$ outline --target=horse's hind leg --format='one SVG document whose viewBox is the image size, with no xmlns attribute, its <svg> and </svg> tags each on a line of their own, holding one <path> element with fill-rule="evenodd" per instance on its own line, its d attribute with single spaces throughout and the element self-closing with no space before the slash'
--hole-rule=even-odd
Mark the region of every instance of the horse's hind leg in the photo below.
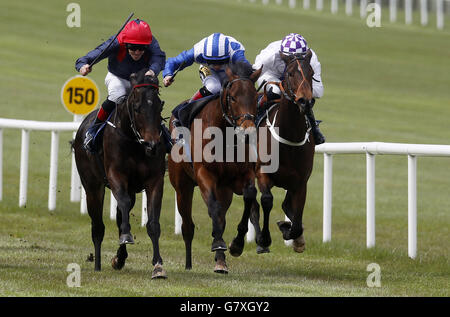
<svg viewBox="0 0 450 317">
<path fill-rule="evenodd" d="M 192 241 L 194 236 L 195 226 L 192 219 L 192 205 L 194 185 L 192 184 L 187 184 L 181 188 L 178 188 L 176 197 L 178 210 L 182 218 L 182 232 L 183 238 L 185 245 L 186 254 L 185 265 L 185 269 L 188 270 L 192 269 Z"/>
<path fill-rule="evenodd" d="M 238 225 L 238 233 L 230 245 L 230 250 L 229 251 L 231 255 L 236 257 L 241 255 L 243 251 L 245 243 L 244 240 L 245 235 L 248 231 L 248 221 L 250 217 L 253 224 L 254 224 L 257 235 L 260 235 L 259 220 L 259 206 L 256 200 L 256 189 L 253 185 L 245 189 L 243 194 L 244 198 L 244 210 L 243 215 L 239 224 Z"/>
<path fill-rule="evenodd" d="M 104 192 L 104 186 L 101 184 L 95 187 L 91 186 L 86 189 L 86 198 L 88 213 L 91 219 L 91 232 L 92 240 L 94 245 L 95 253 L 95 271 L 101 271 L 101 245 L 104 237 L 105 229 L 102 217 L 103 208 Z"/>
<path fill-rule="evenodd" d="M 146 193 L 148 198 L 147 203 L 148 220 L 146 226 L 147 232 L 152 241 L 153 247 L 153 256 L 152 263 L 154 267 L 152 274 L 152 278 L 165 278 L 168 276 L 162 266 L 163 265 L 163 261 L 160 255 L 159 248 L 159 240 L 161 232 L 159 219 L 160 219 L 164 180 L 163 175 L 160 176 L 155 182 L 151 183 L 149 187 L 146 188 Z"/>
</svg>

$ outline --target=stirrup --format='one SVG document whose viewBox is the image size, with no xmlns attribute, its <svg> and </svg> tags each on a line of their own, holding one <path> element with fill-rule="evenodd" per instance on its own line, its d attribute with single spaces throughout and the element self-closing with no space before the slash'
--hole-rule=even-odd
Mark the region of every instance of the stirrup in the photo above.
<svg viewBox="0 0 450 317">
<path fill-rule="evenodd" d="M 94 134 L 95 136 L 95 131 L 91 131 L 95 127 L 91 127 L 86 131 L 85 138 L 83 144 L 84 148 L 91 153 L 95 152 L 95 150 L 93 144 Z"/>
</svg>

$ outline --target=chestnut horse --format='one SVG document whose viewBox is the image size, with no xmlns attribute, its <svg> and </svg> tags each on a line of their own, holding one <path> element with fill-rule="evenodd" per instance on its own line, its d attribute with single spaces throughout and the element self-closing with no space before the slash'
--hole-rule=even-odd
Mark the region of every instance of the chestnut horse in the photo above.
<svg viewBox="0 0 450 317">
<path fill-rule="evenodd" d="M 215 266 L 214 271 L 218 273 L 228 273 L 225 257 L 227 246 L 222 237 L 225 229 L 225 215 L 232 201 L 233 193 L 244 196 L 244 214 L 250 214 L 250 210 L 255 204 L 257 191 L 255 185 L 255 161 L 251 162 L 247 156 L 243 162 L 239 162 L 235 159 L 230 161 L 226 160 L 221 161 L 217 160 L 208 161 L 203 155 L 204 150 L 210 140 L 195 137 L 196 124 L 201 123 L 201 131 L 203 136 L 206 129 L 211 128 L 219 129 L 225 137 L 227 127 L 231 127 L 238 133 L 250 128 L 255 128 L 255 121 L 257 94 L 254 84 L 261 73 L 261 69 L 254 72 L 250 64 L 242 63 L 236 63 L 226 68 L 226 73 L 228 80 L 223 86 L 219 97 L 208 102 L 204 108 L 196 115 L 196 119 L 190 129 L 190 148 L 195 150 L 190 153 L 193 163 L 183 160 L 174 160 L 174 151 L 181 152 L 181 146 L 179 142 L 174 146 L 168 159 L 168 167 L 170 180 L 176 192 L 177 205 L 182 219 L 182 233 L 185 244 L 186 256 L 186 269 L 192 269 L 191 249 L 194 232 L 194 224 L 192 218 L 192 203 L 194 187 L 198 185 L 200 189 L 202 197 L 208 208 L 208 213 L 212 220 L 212 244 L 211 251 L 215 252 Z M 174 131 L 172 116 L 169 130 Z M 223 154 L 226 150 L 226 142 L 223 142 Z M 247 152 L 249 147 L 247 143 L 246 148 Z"/>
<path fill-rule="evenodd" d="M 267 109 L 267 116 L 259 126 L 258 132 L 262 133 L 262 129 L 268 129 L 272 137 L 268 138 L 266 146 L 269 153 L 271 149 L 271 142 L 278 142 L 278 149 L 279 167 L 275 173 L 265 173 L 263 167 L 270 162 L 264 163 L 259 160 L 256 165 L 256 174 L 258 186 L 261 193 L 261 204 L 264 214 L 263 228 L 260 235 L 256 237 L 259 245 L 267 252 L 271 242 L 271 238 L 269 230 L 269 216 L 273 206 L 273 196 L 270 189 L 274 186 L 286 189 L 286 195 L 282 205 L 283 210 L 290 221 L 281 221 L 277 223 L 285 240 L 293 240 L 293 250 L 300 253 L 305 249 L 302 220 L 307 191 L 307 183 L 312 171 L 315 148 L 314 138 L 310 136 L 311 126 L 305 114 L 305 108 L 313 105 L 314 100 L 312 96 L 312 82 L 313 72 L 310 62 L 312 54 L 309 49 L 305 56 L 298 55 L 282 56 L 286 66 L 283 82 L 268 82 L 278 85 L 281 91 L 281 99 Z M 261 147 L 261 143 L 257 144 Z"/>
<path fill-rule="evenodd" d="M 129 213 L 135 204 L 136 194 L 144 190 L 147 196 L 147 203 L 148 221 L 146 225 L 147 232 L 153 243 L 153 269 L 152 278 L 167 277 L 162 266 L 163 262 L 159 252 L 160 225 L 159 221 L 162 199 L 165 168 L 165 144 L 160 140 L 161 130 L 161 114 L 163 103 L 158 96 L 159 92 L 158 79 L 150 76 L 144 76 L 145 69 L 135 74 L 130 75 L 130 81 L 132 89 L 127 99 L 117 105 L 113 118 L 104 128 L 103 137 L 103 142 L 96 153 L 88 153 L 83 146 L 83 140 L 87 129 L 95 119 L 96 112 L 90 113 L 81 124 L 77 132 L 73 145 L 77 167 L 86 195 L 88 212 L 91 219 L 92 240 L 95 248 L 95 271 L 101 271 L 101 244 L 104 236 L 105 228 L 102 217 L 105 186 L 110 188 L 117 202 L 117 215 L 116 219 L 119 232 L 119 247 L 116 255 L 112 260 L 113 269 L 122 270 L 128 255 L 126 245 L 134 243 L 129 220 Z"/>
</svg>

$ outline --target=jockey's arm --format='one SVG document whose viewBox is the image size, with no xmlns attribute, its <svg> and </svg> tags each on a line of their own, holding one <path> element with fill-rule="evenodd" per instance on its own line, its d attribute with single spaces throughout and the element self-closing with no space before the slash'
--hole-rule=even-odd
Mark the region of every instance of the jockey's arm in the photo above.
<svg viewBox="0 0 450 317">
<path fill-rule="evenodd" d="M 153 71 L 154 75 L 154 76 L 158 76 L 161 70 L 165 67 L 166 59 L 166 54 L 161 49 L 158 42 L 154 36 L 149 48 L 150 50 L 149 73 Z"/>
<path fill-rule="evenodd" d="M 189 50 L 181 52 L 180 54 L 174 57 L 168 58 L 165 64 L 165 67 L 163 71 L 164 85 L 167 86 L 171 84 L 172 80 L 171 80 L 174 73 L 177 69 L 181 70 L 188 66 L 192 65 L 194 62 L 194 50 L 193 48 Z M 183 66 L 180 68 L 181 64 Z"/>
<path fill-rule="evenodd" d="M 322 97 L 324 93 L 324 89 L 321 76 L 321 65 L 315 53 L 313 53 L 310 64 L 313 69 L 314 73 L 312 84 L 313 92 L 313 97 L 316 98 L 320 98 Z"/>
</svg>

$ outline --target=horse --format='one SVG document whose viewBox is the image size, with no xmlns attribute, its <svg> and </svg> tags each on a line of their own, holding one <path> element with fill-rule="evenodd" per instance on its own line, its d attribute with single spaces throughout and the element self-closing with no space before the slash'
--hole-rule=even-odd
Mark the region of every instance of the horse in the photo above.
<svg viewBox="0 0 450 317">
<path fill-rule="evenodd" d="M 275 186 L 286 190 L 285 198 L 281 207 L 290 221 L 278 221 L 277 224 L 282 234 L 284 240 L 293 240 L 292 246 L 295 252 L 302 253 L 305 249 L 302 220 L 307 191 L 307 183 L 312 172 L 315 149 L 314 137 L 310 137 L 311 127 L 304 110 L 313 105 L 314 101 L 312 94 L 312 79 L 314 73 L 310 64 L 312 53 L 308 50 L 305 56 L 300 55 L 282 56 L 286 66 L 282 82 L 271 82 L 267 83 L 278 85 L 281 91 L 281 98 L 275 101 L 266 111 L 267 118 L 259 121 L 258 131 L 259 135 L 264 132 L 272 136 L 263 145 L 259 136 L 258 148 L 265 146 L 268 152 L 272 150 L 271 142 L 278 142 L 278 150 L 279 168 L 274 172 L 267 172 L 263 170 L 270 162 L 263 162 L 258 158 L 256 165 L 256 175 L 258 187 L 261 193 L 260 200 L 264 215 L 262 232 L 256 235 L 257 242 L 265 252 L 269 252 L 269 247 L 272 242 L 269 229 L 269 216 L 273 206 L 273 196 L 270 189 Z M 263 97 L 266 98 L 266 84 Z M 248 222 L 248 218 L 241 220 Z"/>
<path fill-rule="evenodd" d="M 191 154 L 191 162 L 184 160 L 180 161 L 174 160 L 174 152 L 182 150 L 180 143 L 175 144 L 168 158 L 168 168 L 170 181 L 176 192 L 176 199 L 179 212 L 182 218 L 182 234 L 185 245 L 186 256 L 185 269 L 189 271 L 192 267 L 192 242 L 195 228 L 192 218 L 192 203 L 194 187 L 199 186 L 202 198 L 208 208 L 208 213 L 212 220 L 212 240 L 211 251 L 215 253 L 215 262 L 214 272 L 228 274 L 228 269 L 225 258 L 225 253 L 227 246 L 222 237 L 226 226 L 225 215 L 232 201 L 233 194 L 242 195 L 244 200 L 244 214 L 249 214 L 256 201 L 255 170 L 255 162 L 251 162 L 248 157 L 242 162 L 213 160 L 209 162 L 201 156 L 209 140 L 195 138 L 196 120 L 190 127 L 190 143 L 193 150 Z M 205 130 L 212 127 L 220 129 L 224 136 L 227 128 L 232 127 L 237 134 L 248 129 L 255 129 L 255 120 L 257 97 L 257 93 L 254 84 L 261 73 L 261 69 L 254 71 L 250 65 L 245 63 L 238 63 L 227 66 L 225 71 L 228 79 L 224 84 L 218 98 L 212 98 L 201 111 L 193 117 L 197 120 L 201 120 L 201 133 L 205 135 Z M 172 136 L 174 135 L 173 114 L 169 126 Z M 223 148 L 225 154 L 226 146 L 224 141 Z M 247 140 L 246 151 L 250 147 Z M 195 151 L 196 147 L 202 151 Z"/>
<path fill-rule="evenodd" d="M 91 219 L 91 231 L 95 252 L 95 271 L 101 271 L 101 244 L 104 236 L 105 228 L 102 217 L 105 187 L 109 187 L 117 202 L 117 213 L 116 220 L 119 231 L 119 247 L 116 255 L 112 260 L 112 267 L 116 270 L 122 269 L 128 256 L 126 245 L 134 243 L 129 220 L 129 213 L 135 204 L 136 194 L 144 190 L 147 196 L 147 205 L 148 221 L 146 225 L 147 232 L 153 244 L 153 265 L 152 278 L 165 278 L 166 274 L 159 249 L 160 226 L 159 222 L 162 200 L 164 182 L 166 149 L 164 144 L 161 140 L 161 113 L 164 103 L 159 97 L 159 86 L 157 77 L 145 76 L 145 69 L 130 75 L 131 90 L 127 98 L 117 104 L 112 120 L 107 122 L 103 131 L 103 139 L 97 152 L 91 153 L 83 148 L 83 141 L 86 131 L 96 118 L 96 111 L 90 113 L 82 122 L 76 134 L 73 146 L 77 168 L 86 194 L 88 213 Z"/>
</svg>

